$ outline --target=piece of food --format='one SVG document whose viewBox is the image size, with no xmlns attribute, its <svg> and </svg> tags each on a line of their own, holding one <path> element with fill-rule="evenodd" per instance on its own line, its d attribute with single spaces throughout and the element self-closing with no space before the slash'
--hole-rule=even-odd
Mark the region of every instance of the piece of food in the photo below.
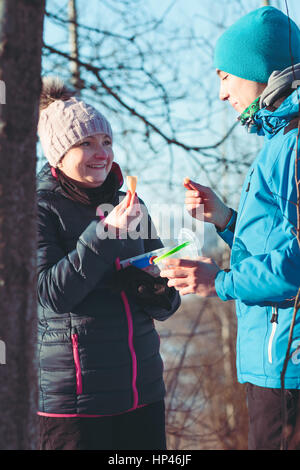
<svg viewBox="0 0 300 470">
<path fill-rule="evenodd" d="M 185 176 L 183 183 L 184 187 L 188 189 L 192 189 L 190 187 L 190 178 L 186 177 Z"/>
<path fill-rule="evenodd" d="M 134 195 L 136 191 L 137 181 L 137 176 L 127 176 L 126 178 L 127 182 L 127 186 L 132 195 Z"/>
</svg>

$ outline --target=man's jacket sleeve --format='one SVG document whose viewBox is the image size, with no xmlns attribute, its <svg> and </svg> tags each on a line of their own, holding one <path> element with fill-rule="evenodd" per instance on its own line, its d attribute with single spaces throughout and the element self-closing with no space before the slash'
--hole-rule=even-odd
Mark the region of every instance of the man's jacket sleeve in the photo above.
<svg viewBox="0 0 300 470">
<path fill-rule="evenodd" d="M 229 246 L 231 249 L 233 242 L 234 234 L 236 221 L 237 219 L 237 212 L 232 209 L 232 215 L 229 221 L 223 231 L 221 231 L 217 229 L 217 233 Z"/>
<path fill-rule="evenodd" d="M 276 303 L 295 298 L 300 286 L 300 250 L 296 236 L 297 224 L 297 197 L 295 173 L 295 146 L 288 140 L 280 152 L 276 163 L 272 169 L 269 184 L 282 216 L 282 229 L 284 233 L 286 242 L 282 246 L 267 253 L 251 256 L 232 266 L 229 272 L 221 271 L 217 274 L 215 281 L 216 292 L 222 300 L 238 299 L 249 305 L 259 305 L 263 306 L 271 302 Z"/>
</svg>

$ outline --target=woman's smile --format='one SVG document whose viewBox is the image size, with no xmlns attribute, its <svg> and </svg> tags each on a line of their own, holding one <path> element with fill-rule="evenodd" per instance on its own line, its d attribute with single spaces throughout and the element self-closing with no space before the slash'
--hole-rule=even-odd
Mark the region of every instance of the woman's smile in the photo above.
<svg viewBox="0 0 300 470">
<path fill-rule="evenodd" d="M 90 187 L 96 187 L 101 185 L 106 179 L 110 171 L 114 157 L 111 138 L 105 134 L 101 133 L 88 137 L 71 148 L 63 158 L 59 167 L 65 174 L 65 175 L 74 180 L 81 186 Z"/>
<path fill-rule="evenodd" d="M 97 164 L 88 164 L 87 166 L 92 169 L 102 169 L 106 168 L 107 165 L 106 161 L 105 163 Z"/>
</svg>

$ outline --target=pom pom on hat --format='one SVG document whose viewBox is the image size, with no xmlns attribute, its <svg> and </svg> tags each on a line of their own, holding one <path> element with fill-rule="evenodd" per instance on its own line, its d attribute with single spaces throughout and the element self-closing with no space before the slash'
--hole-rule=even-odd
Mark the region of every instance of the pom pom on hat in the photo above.
<svg viewBox="0 0 300 470">
<path fill-rule="evenodd" d="M 65 83 L 58 77 L 47 76 L 42 79 L 42 89 L 40 97 L 40 111 L 47 108 L 50 104 L 59 99 L 65 101 L 76 95 L 76 92 L 66 87 Z"/>
<path fill-rule="evenodd" d="M 289 26 L 289 19 L 284 13 L 273 7 L 263 7 L 250 12 L 241 18 L 224 32 L 218 40 L 215 48 L 214 65 L 217 69 L 245 79 L 261 83 L 267 83 L 268 79 L 274 70 L 283 70 L 291 65 L 300 62 L 300 31 L 294 21 L 290 20 L 291 32 Z M 290 36 L 291 38 L 291 51 L 290 48 Z"/>
</svg>

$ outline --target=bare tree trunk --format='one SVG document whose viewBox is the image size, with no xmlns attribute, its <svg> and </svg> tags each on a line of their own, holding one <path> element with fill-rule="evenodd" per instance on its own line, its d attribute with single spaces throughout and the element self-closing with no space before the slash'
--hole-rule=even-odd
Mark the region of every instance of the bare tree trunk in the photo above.
<svg viewBox="0 0 300 470">
<path fill-rule="evenodd" d="M 37 323 L 36 318 L 36 208 L 35 190 L 36 170 L 36 131 L 40 85 L 41 56 L 44 9 L 45 5 L 44 0 L 0 0 L 0 79 L 5 85 L 5 100 L 1 99 L 0 114 L 0 316 L 1 357 L 0 362 L 0 448 L 4 450 L 34 449 L 36 433 L 37 388 L 36 359 L 35 361 Z"/>
<path fill-rule="evenodd" d="M 80 67 L 78 62 L 79 58 L 78 40 L 77 23 L 77 13 L 76 0 L 69 0 L 68 9 L 69 7 L 69 19 L 70 25 L 69 23 L 70 46 L 70 53 L 71 57 L 76 60 L 70 61 L 71 78 L 71 82 L 75 89 L 79 90 L 83 87 L 81 86 L 80 71 Z"/>
</svg>

